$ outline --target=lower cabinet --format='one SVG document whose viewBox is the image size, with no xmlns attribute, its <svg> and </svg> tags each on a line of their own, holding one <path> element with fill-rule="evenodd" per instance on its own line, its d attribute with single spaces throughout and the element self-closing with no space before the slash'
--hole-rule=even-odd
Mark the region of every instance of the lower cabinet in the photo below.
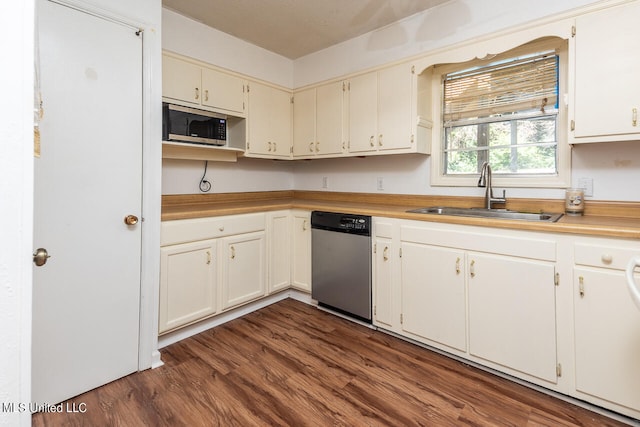
<svg viewBox="0 0 640 427">
<path fill-rule="evenodd" d="M 465 252 L 458 250 L 411 242 L 402 242 L 402 256 L 401 260 L 402 278 L 401 286 L 402 304 L 402 330 L 414 336 L 462 351 L 466 351 L 466 326 L 467 322 L 465 288 Z"/>
<path fill-rule="evenodd" d="M 473 252 L 468 253 L 468 305 L 469 327 L 469 353 L 474 356 L 541 379 L 552 384 L 557 381 L 556 317 L 556 288 L 554 283 L 555 267 L 551 262 L 500 255 Z"/>
<path fill-rule="evenodd" d="M 575 346 L 575 372 L 576 378 L 575 389 L 581 399 L 605 406 L 615 404 L 615 410 L 638 418 L 640 413 L 640 312 L 634 304 L 630 297 L 624 273 L 626 263 L 640 252 L 640 245 L 636 242 L 625 242 L 599 239 L 595 240 L 582 239 L 575 244 L 575 264 L 573 272 L 573 287 Z M 640 274 L 636 274 L 636 281 L 640 283 Z"/>
<path fill-rule="evenodd" d="M 640 242 L 632 240 L 593 237 L 383 218 L 374 218 L 373 289 L 375 326 L 487 367 L 636 419 L 640 419 L 640 313 L 630 297 L 624 273 L 627 263 L 640 253 Z"/>
<path fill-rule="evenodd" d="M 291 244 L 291 214 L 289 210 L 270 212 L 267 215 L 267 242 L 269 247 L 268 252 L 268 293 L 274 293 L 288 288 L 291 284 L 292 257 Z"/>
<path fill-rule="evenodd" d="M 216 259 L 216 240 L 207 240 L 205 241 L 179 244 L 161 248 L 160 298 L 159 321 L 159 334 L 168 331 L 202 318 L 215 314 L 217 310 L 217 291 L 216 280 L 217 276 Z"/>
<path fill-rule="evenodd" d="M 222 298 L 221 305 L 223 311 L 264 296 L 266 292 L 266 268 L 265 231 L 233 236 L 222 239 L 221 265 L 222 269 L 221 294 Z"/>
<path fill-rule="evenodd" d="M 311 291 L 311 212 L 302 210 L 293 210 L 292 215 L 291 252 L 291 286 L 295 289 L 310 293 Z"/>
<path fill-rule="evenodd" d="M 311 292 L 311 240 L 310 211 L 286 209 L 272 212 L 169 221 L 163 222 L 161 228 L 161 264 L 160 281 L 159 334 L 163 334 L 292 287 L 305 292 Z"/>
<path fill-rule="evenodd" d="M 264 296 L 266 291 L 266 226 L 264 213 L 168 221 L 161 223 L 161 259 L 159 307 L 159 333 L 163 334 L 214 315 L 239 305 Z"/>
</svg>

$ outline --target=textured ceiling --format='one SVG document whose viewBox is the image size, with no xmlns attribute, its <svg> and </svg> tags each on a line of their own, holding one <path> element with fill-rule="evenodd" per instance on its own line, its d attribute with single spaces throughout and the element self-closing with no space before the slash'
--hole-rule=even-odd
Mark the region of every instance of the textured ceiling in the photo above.
<svg viewBox="0 0 640 427">
<path fill-rule="evenodd" d="M 448 0 L 162 0 L 164 7 L 226 33 L 291 59 L 295 59 L 380 28 L 406 17 L 443 3 Z"/>
</svg>

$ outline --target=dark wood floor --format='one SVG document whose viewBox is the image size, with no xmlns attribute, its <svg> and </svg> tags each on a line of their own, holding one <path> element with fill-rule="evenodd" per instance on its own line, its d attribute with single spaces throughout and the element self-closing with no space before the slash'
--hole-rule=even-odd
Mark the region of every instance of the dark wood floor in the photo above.
<svg viewBox="0 0 640 427">
<path fill-rule="evenodd" d="M 460 426 L 616 426 L 620 423 L 374 330 L 355 324 L 294 300 L 288 299 L 162 349 L 163 367 L 133 374 L 70 400 L 71 407 L 86 408 L 86 412 L 65 414 L 42 413 L 33 415 L 33 426 L 256 426 L 269 425 L 292 426 Z"/>
</svg>

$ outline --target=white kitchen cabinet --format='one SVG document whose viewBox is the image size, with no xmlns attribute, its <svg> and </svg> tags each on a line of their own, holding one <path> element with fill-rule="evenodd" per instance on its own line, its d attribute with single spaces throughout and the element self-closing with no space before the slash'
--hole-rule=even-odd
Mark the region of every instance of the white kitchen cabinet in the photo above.
<svg viewBox="0 0 640 427">
<path fill-rule="evenodd" d="M 265 295 L 266 289 L 266 215 L 261 213 L 168 221 L 161 222 L 161 261 L 160 284 L 159 332 L 162 334 L 217 314 L 225 310 Z"/>
<path fill-rule="evenodd" d="M 241 77 L 212 68 L 206 66 L 206 64 L 191 60 L 173 54 L 163 53 L 163 98 L 171 102 L 187 105 L 201 107 L 244 118 L 245 112 L 245 103 L 246 81 Z"/>
<path fill-rule="evenodd" d="M 344 151 L 343 128 L 344 117 L 343 110 L 343 82 L 334 82 L 294 93 L 294 104 L 293 157 L 298 158 L 331 157 L 339 155 Z"/>
<path fill-rule="evenodd" d="M 378 80 L 376 72 L 371 72 L 351 78 L 348 82 L 348 103 L 349 107 L 348 114 L 348 148 L 350 153 L 360 153 L 376 151 L 378 147 L 378 136 L 377 132 L 378 114 L 378 107 L 377 86 Z"/>
<path fill-rule="evenodd" d="M 217 310 L 217 296 L 216 240 L 206 240 L 201 241 L 161 247 L 160 297 L 159 318 L 159 333 L 163 333 L 215 314 Z"/>
<path fill-rule="evenodd" d="M 248 117 L 248 136 L 246 156 L 250 157 L 271 158 L 280 158 L 287 159 L 291 158 L 292 144 L 292 96 L 291 92 L 257 82 L 251 82 L 248 87 L 248 102 L 249 106 Z"/>
<path fill-rule="evenodd" d="M 416 221 L 402 221 L 400 226 L 401 272 L 400 288 L 395 291 L 401 298 L 401 334 L 451 353 L 545 386 L 553 386 L 557 383 L 556 278 L 556 241 L 544 234 L 508 231 Z"/>
<path fill-rule="evenodd" d="M 348 103 L 349 107 L 348 120 L 348 145 L 350 153 L 368 153 L 377 152 L 381 154 L 386 151 L 390 153 L 417 151 L 414 134 L 416 130 L 413 124 L 416 120 L 415 98 L 413 92 L 415 88 L 413 69 L 412 64 L 400 64 L 351 78 L 348 82 Z"/>
<path fill-rule="evenodd" d="M 410 242 L 402 242 L 402 275 L 401 291 L 402 299 L 402 329 L 405 333 L 461 351 L 466 351 L 466 327 L 467 323 L 465 289 L 465 253 L 460 250 Z"/>
<path fill-rule="evenodd" d="M 395 286 L 400 263 L 397 226 L 399 221 L 376 217 L 373 222 L 373 260 L 372 264 L 373 270 L 372 278 L 373 324 L 379 327 L 395 332 L 399 331 L 400 320 L 399 315 L 400 311 L 398 307 L 400 300 L 399 290 Z"/>
<path fill-rule="evenodd" d="M 628 260 L 640 253 L 640 246 L 637 242 L 619 241 L 608 239 L 581 239 L 575 246 L 575 261 L 573 281 L 576 392 L 579 398 L 604 406 L 614 404 L 616 411 L 636 418 L 640 417 L 640 365 L 638 357 L 640 353 L 640 313 L 630 297 L 623 271 Z"/>
<path fill-rule="evenodd" d="M 541 379 L 550 383 L 556 383 L 557 379 L 555 271 L 554 264 L 545 261 L 474 252 L 467 253 L 468 269 L 469 350 L 471 355 Z"/>
<path fill-rule="evenodd" d="M 268 274 L 268 293 L 274 293 L 288 288 L 291 284 L 292 254 L 291 248 L 292 240 L 292 217 L 289 210 L 282 211 L 270 212 L 267 215 L 267 221 L 268 265 L 269 269 Z"/>
<path fill-rule="evenodd" d="M 298 210 L 292 210 L 292 231 L 291 236 L 292 240 L 291 277 L 291 284 L 293 288 L 310 293 L 311 291 L 311 223 L 310 219 L 311 215 L 310 211 Z"/>
<path fill-rule="evenodd" d="M 575 25 L 575 35 L 572 40 L 573 80 L 573 102 L 570 106 L 570 115 L 572 122 L 571 143 L 631 140 L 640 140 L 640 124 L 637 119 L 640 108 L 640 56 L 632 52 L 637 52 L 637 43 L 640 38 L 640 27 L 637 22 L 640 15 L 640 2 L 635 1 L 578 16 Z"/>
<path fill-rule="evenodd" d="M 221 239 L 222 248 L 220 254 L 222 274 L 221 287 L 221 309 L 226 310 L 247 302 L 260 298 L 266 294 L 266 240 L 264 231 L 250 233 L 227 237 Z"/>
<path fill-rule="evenodd" d="M 197 106 L 201 104 L 201 68 L 197 65 L 177 58 L 172 56 L 163 55 L 162 59 L 163 81 L 162 96 L 169 99 L 183 102 Z"/>
</svg>

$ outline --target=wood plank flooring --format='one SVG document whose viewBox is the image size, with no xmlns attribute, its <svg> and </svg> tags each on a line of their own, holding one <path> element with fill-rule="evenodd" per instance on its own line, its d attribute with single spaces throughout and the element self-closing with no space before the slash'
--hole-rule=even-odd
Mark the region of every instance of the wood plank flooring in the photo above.
<svg viewBox="0 0 640 427">
<path fill-rule="evenodd" d="M 86 409 L 83 413 L 38 413 L 33 416 L 33 426 L 277 426 L 618 426 L 623 424 L 379 332 L 350 322 L 294 300 L 288 299 L 162 349 L 163 367 L 133 374 L 65 402 L 71 407 Z"/>
</svg>

